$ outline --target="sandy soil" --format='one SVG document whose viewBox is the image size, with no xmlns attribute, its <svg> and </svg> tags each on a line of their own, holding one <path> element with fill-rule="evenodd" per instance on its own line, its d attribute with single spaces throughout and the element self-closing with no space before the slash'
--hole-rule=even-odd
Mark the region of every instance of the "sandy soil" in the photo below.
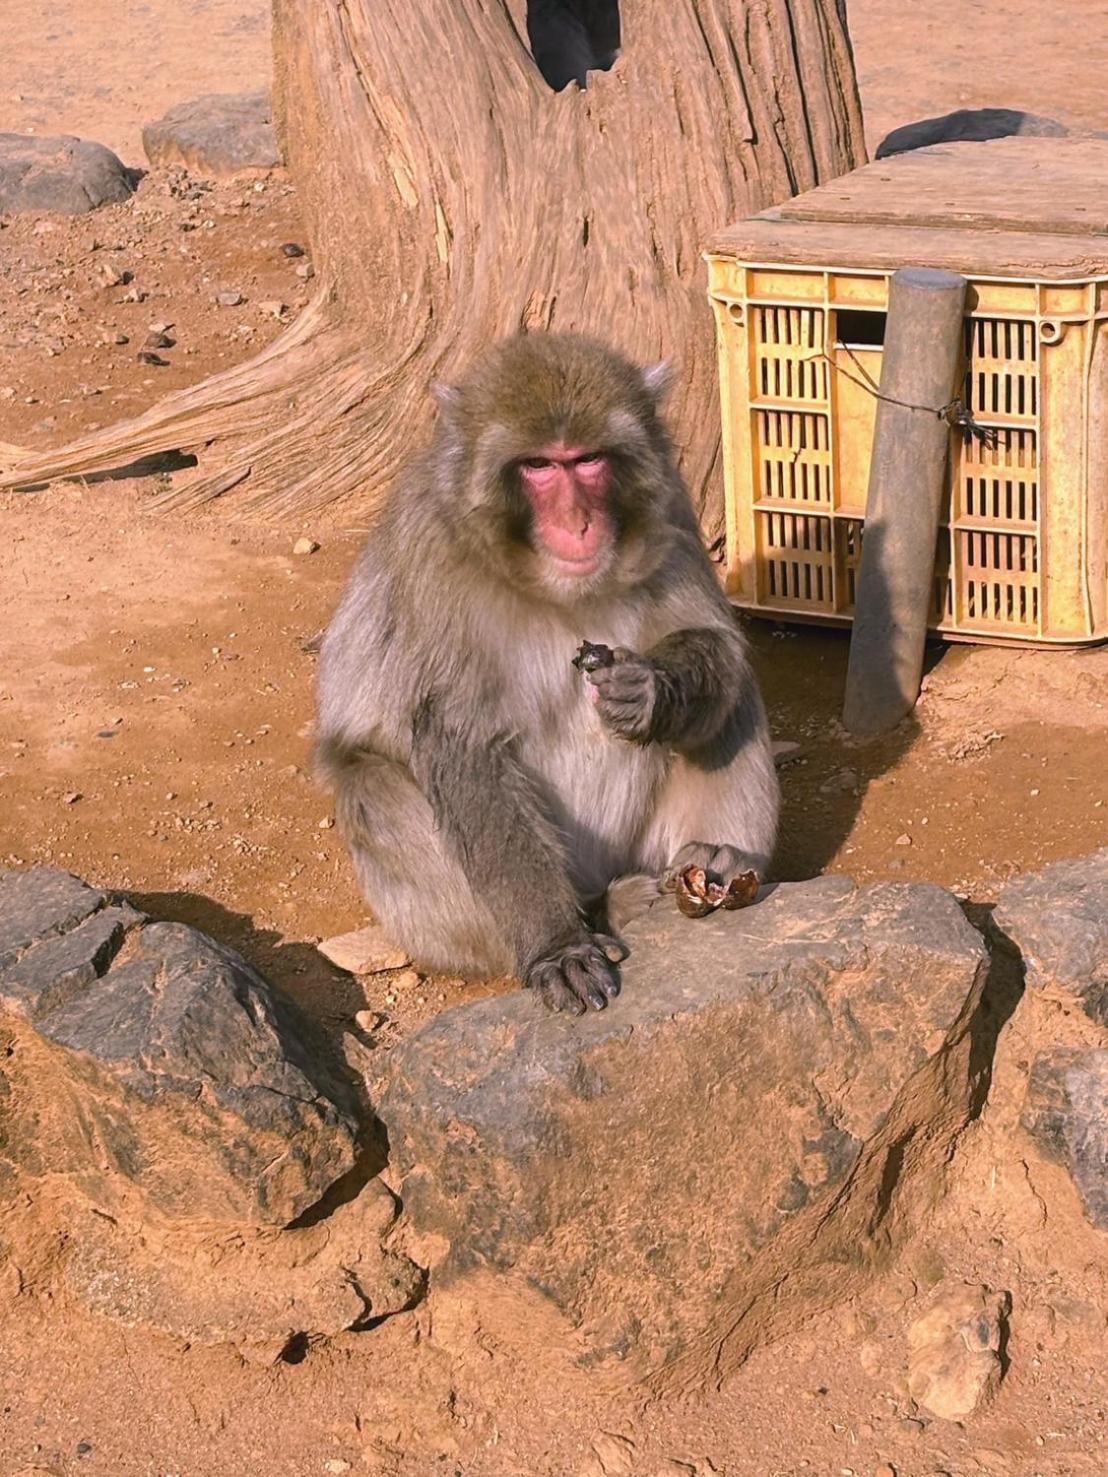
<svg viewBox="0 0 1108 1477">
<path fill-rule="evenodd" d="M 41 134 L 72 133 L 106 144 L 130 166 L 145 166 L 141 128 L 177 103 L 202 94 L 251 90 L 270 85 L 270 6 L 257 0 L 153 0 L 130 4 L 120 0 L 6 0 L 3 9 L 4 44 L 0 49 L 0 130 Z"/>
<path fill-rule="evenodd" d="M 1061 4 L 1045 5 L 1023 0 L 936 0 L 914 6 L 901 0 L 846 0 L 866 121 L 867 142 L 872 150 L 889 131 L 909 122 L 966 107 L 1003 107 L 1021 109 L 1058 120 L 1075 129 L 1108 129 L 1108 109 L 1103 82 L 1108 60 L 1108 4 L 1103 0 L 1061 0 Z"/>
<path fill-rule="evenodd" d="M 342 1471 L 482 1477 L 873 1474 L 884 1461 L 903 1477 L 983 1473 L 1083 1477 L 1106 1470 L 1104 1249 L 1059 1185 L 1011 1158 L 1009 1134 L 1022 1069 L 1042 1022 L 1023 1010 L 1002 1039 L 992 1099 L 952 1165 L 953 1196 L 868 1300 L 812 1322 L 753 1358 L 723 1392 L 660 1407 L 600 1394 L 570 1369 L 564 1349 L 536 1349 L 484 1325 L 482 1309 L 444 1301 L 270 1370 L 101 1322 L 6 1282 L 0 1333 L 0 1477 L 18 1473 L 296 1477 Z M 363 985 L 325 962 L 313 945 L 365 917 L 322 795 L 307 772 L 315 659 L 305 645 L 327 620 L 361 536 L 326 524 L 274 530 L 217 517 L 157 518 L 146 507 L 173 467 L 154 474 L 0 497 L 0 866 L 51 862 L 130 893 L 151 912 L 196 923 L 237 946 L 337 1033 L 365 1005 L 382 1015 L 379 1048 L 477 990 L 457 980 L 378 978 Z M 1108 651 L 1062 654 L 939 647 L 915 720 L 889 739 L 857 744 L 837 724 L 847 651 L 843 634 L 755 626 L 751 633 L 776 735 L 802 746 L 786 768 L 781 876 L 802 877 L 823 869 L 938 881 L 986 904 L 1010 874 L 1108 843 Z M 298 237 L 294 194 L 283 183 L 194 191 L 182 180 L 150 175 L 135 202 L 74 223 L 14 221 L 0 231 L 0 442 L 43 444 L 126 413 L 257 348 L 304 307 L 312 287 L 279 248 Z M 256 3 L 153 0 L 139 8 L 9 4 L 0 61 L 0 127 L 81 131 L 140 163 L 140 122 L 195 92 L 261 85 L 267 74 L 265 11 Z M 851 10 L 872 143 L 909 119 L 967 104 L 1014 104 L 1096 125 L 1108 52 L 1108 5 L 1066 4 L 1066 25 L 1026 0 L 894 9 L 886 0 L 854 0 Z M 966 1428 L 921 1420 L 904 1391 L 905 1323 L 943 1273 L 1011 1288 L 1015 1307 L 1010 1372 L 995 1407 Z M 171 324 L 161 366 L 137 359 L 153 324 Z M 292 555 L 298 533 L 320 540 L 318 553 Z M 231 289 L 245 301 L 221 308 L 214 297 Z"/>
</svg>

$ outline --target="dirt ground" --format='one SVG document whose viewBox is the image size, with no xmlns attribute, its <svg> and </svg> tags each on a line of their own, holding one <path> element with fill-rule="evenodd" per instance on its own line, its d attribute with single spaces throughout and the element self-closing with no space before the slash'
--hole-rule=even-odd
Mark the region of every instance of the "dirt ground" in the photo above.
<svg viewBox="0 0 1108 1477">
<path fill-rule="evenodd" d="M 1108 1469 L 1104 1248 L 1058 1184 L 1045 1199 L 1034 1167 L 1011 1161 L 1009 1129 L 1024 1063 L 1042 1022 L 1022 1009 L 1001 1042 L 990 1106 L 958 1150 L 948 1201 L 869 1300 L 814 1320 L 750 1360 L 722 1392 L 658 1406 L 600 1393 L 569 1367 L 568 1354 L 483 1328 L 481 1309 L 444 1301 L 312 1351 L 302 1363 L 258 1370 L 226 1350 L 190 1349 L 6 1287 L 0 1331 L 0 1473 L 303 1477 L 310 1473 L 698 1477 L 870 1477 L 885 1462 L 901 1477 L 1088 1477 Z M 365 917 L 308 758 L 315 659 L 306 643 L 325 624 L 361 540 L 357 530 L 240 525 L 220 516 L 156 517 L 146 507 L 174 469 L 0 497 L 0 866 L 55 863 L 228 940 L 338 1032 L 360 1008 L 379 1012 L 381 1051 L 432 1013 L 480 992 L 462 981 L 381 976 L 361 984 L 328 964 L 313 946 Z M 755 624 L 750 630 L 776 737 L 801 745 L 782 773 L 786 801 L 778 875 L 930 879 L 986 904 L 1009 875 L 1108 844 L 1108 650 L 1060 653 L 937 647 L 916 718 L 891 738 L 859 744 L 837 725 L 848 646 L 843 634 Z M 12 220 L 0 228 L 0 443 L 43 445 L 143 408 L 163 393 L 255 351 L 306 305 L 313 283 L 280 248 L 299 239 L 295 195 L 283 182 L 197 189 L 181 178 L 150 174 L 133 202 L 75 222 Z M 263 85 L 268 74 L 266 13 L 254 0 L 153 0 L 141 7 L 11 4 L 4 10 L 7 45 L 0 53 L 0 128 L 82 132 L 138 163 L 140 123 L 194 93 Z M 855 0 L 850 7 L 871 144 L 897 124 L 962 105 L 1008 104 L 1099 127 L 1108 51 L 1108 4 L 1067 3 L 1064 17 L 1023 0 L 906 8 L 886 0 Z M 1011 1367 L 997 1402 L 967 1428 L 921 1419 L 904 1389 L 904 1321 L 943 1273 L 1013 1291 Z M 310 556 L 291 552 L 302 532 L 322 545 Z M 151 331 L 175 342 L 149 351 Z"/>
</svg>

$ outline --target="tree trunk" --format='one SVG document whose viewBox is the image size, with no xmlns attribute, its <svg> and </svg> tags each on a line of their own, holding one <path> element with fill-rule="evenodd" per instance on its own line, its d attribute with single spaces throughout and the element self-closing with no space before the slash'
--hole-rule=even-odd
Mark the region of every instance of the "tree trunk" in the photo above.
<svg viewBox="0 0 1108 1477">
<path fill-rule="evenodd" d="M 27 457 L 0 486 L 99 471 L 174 448 L 197 453 L 200 471 L 161 499 L 167 506 L 191 507 L 235 488 L 238 507 L 298 516 L 332 503 L 364 515 L 428 429 L 430 383 L 457 374 L 490 340 L 520 328 L 583 329 L 643 360 L 672 356 L 681 371 L 671 410 L 686 474 L 709 534 L 719 526 L 717 363 L 700 251 L 709 231 L 850 170 L 864 158 L 861 118 L 842 0 L 622 0 L 622 51 L 612 70 L 589 73 L 587 87 L 552 91 L 528 50 L 526 0 L 275 0 L 276 104 L 288 166 L 297 185 L 319 280 L 316 299 L 292 328 L 254 360 L 169 397 L 135 420 L 92 434 L 58 452 Z"/>
</svg>

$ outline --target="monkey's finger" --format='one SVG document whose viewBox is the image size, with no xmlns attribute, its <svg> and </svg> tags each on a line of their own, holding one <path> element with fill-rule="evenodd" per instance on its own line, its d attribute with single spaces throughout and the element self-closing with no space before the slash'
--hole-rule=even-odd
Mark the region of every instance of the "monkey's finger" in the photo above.
<svg viewBox="0 0 1108 1477">
<path fill-rule="evenodd" d="M 650 669 L 642 664 L 638 664 L 605 668 L 589 674 L 588 680 L 603 692 L 629 692 L 641 689 L 649 685 L 652 675 Z"/>
<path fill-rule="evenodd" d="M 630 717 L 641 712 L 644 706 L 641 698 L 617 696 L 602 693 L 600 697 L 600 704 L 602 711 L 621 716 Z"/>
<path fill-rule="evenodd" d="M 578 1016 L 585 1013 L 586 1005 L 568 986 L 556 966 L 550 966 L 542 972 L 542 978 L 538 985 L 539 994 L 545 1006 L 551 1011 L 571 1013 Z"/>
<path fill-rule="evenodd" d="M 622 963 L 631 953 L 630 948 L 618 936 L 603 934 L 596 934 L 595 940 L 608 959 L 615 964 Z"/>
<path fill-rule="evenodd" d="M 571 957 L 564 960 L 562 966 L 565 977 L 570 987 L 576 995 L 594 1009 L 603 1010 L 607 1003 L 607 997 L 587 965 L 580 959 Z"/>
</svg>

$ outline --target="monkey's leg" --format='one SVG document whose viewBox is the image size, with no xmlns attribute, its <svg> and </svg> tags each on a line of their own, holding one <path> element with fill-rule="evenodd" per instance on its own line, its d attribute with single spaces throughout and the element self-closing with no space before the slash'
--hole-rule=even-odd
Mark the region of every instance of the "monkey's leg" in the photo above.
<svg viewBox="0 0 1108 1477">
<path fill-rule="evenodd" d="M 619 990 L 618 965 L 629 952 L 618 939 L 588 927 L 569 875 L 562 837 L 550 818 L 540 790 L 520 762 L 509 740 L 474 736 L 448 724 L 432 700 L 426 700 L 413 723 L 412 772 L 427 796 L 446 846 L 461 865 L 473 894 L 486 904 L 501 937 L 508 939 L 518 973 L 552 1008 L 581 1013 L 589 1006 L 601 1010 Z"/>
<path fill-rule="evenodd" d="M 388 936 L 427 969 L 476 977 L 512 975 L 516 964 L 510 947 L 486 904 L 474 893 L 460 864 L 444 849 L 430 805 L 405 766 L 364 751 L 333 767 L 338 822 L 353 860 L 360 887 Z"/>
<path fill-rule="evenodd" d="M 691 916 L 700 916 L 719 906 L 736 907 L 752 901 L 767 870 L 775 842 L 780 791 L 760 700 L 751 692 L 717 738 L 699 751 L 676 756 L 647 835 L 646 854 L 663 869 L 662 888 L 677 892 L 680 907 Z"/>
</svg>

